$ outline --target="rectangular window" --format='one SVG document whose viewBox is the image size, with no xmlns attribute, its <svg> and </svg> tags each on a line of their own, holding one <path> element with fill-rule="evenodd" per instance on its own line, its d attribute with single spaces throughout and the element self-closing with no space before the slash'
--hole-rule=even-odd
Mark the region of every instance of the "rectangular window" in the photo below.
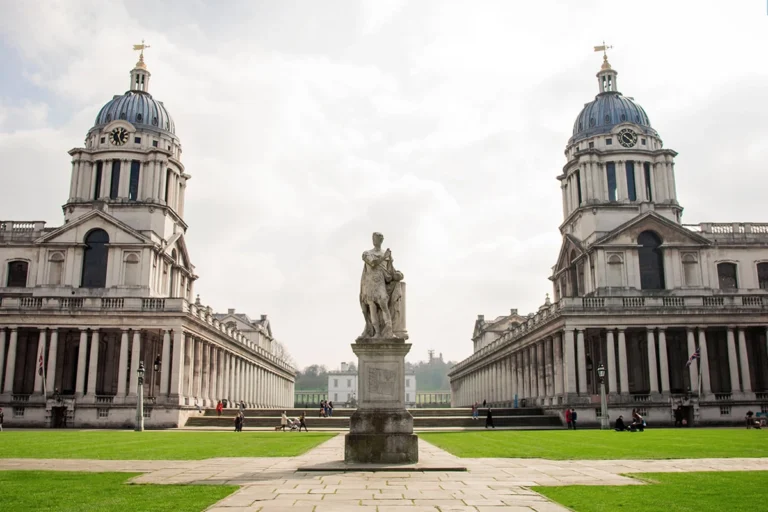
<svg viewBox="0 0 768 512">
<path fill-rule="evenodd" d="M 608 187 L 608 191 L 609 201 L 616 201 L 617 195 L 617 184 L 615 168 L 615 162 L 606 162 L 606 174 Z"/>
<path fill-rule="evenodd" d="M 101 144 L 105 143 L 105 137 L 101 137 L 100 139 L 100 143 L 103 143 Z"/>
<path fill-rule="evenodd" d="M 141 142 L 141 138 L 136 136 L 134 140 L 135 144 L 140 144 Z"/>
<path fill-rule="evenodd" d="M 107 408 L 98 408 L 97 410 L 97 414 L 98 418 L 108 418 L 109 416 L 109 409 Z"/>
<path fill-rule="evenodd" d="M 644 166 L 645 188 L 646 193 L 646 197 L 648 201 L 653 201 L 652 193 L 651 174 L 650 163 L 645 161 Z"/>
<path fill-rule="evenodd" d="M 13 416 L 17 418 L 24 417 L 25 409 L 24 407 L 13 407 Z"/>
<path fill-rule="evenodd" d="M 625 161 L 626 178 L 627 182 L 628 197 L 630 201 L 635 201 L 637 200 L 635 180 L 635 170 L 634 161 Z"/>
<path fill-rule="evenodd" d="M 580 172 L 581 171 L 577 170 L 575 172 L 576 182 L 578 205 L 582 205 L 582 193 L 580 176 Z"/>
<path fill-rule="evenodd" d="M 100 197 L 100 193 L 102 182 L 103 161 L 98 161 L 96 165 L 96 172 L 94 189 L 93 194 L 94 201 Z"/>
<path fill-rule="evenodd" d="M 406 387 L 410 387 L 410 379 L 406 379 Z"/>
<path fill-rule="evenodd" d="M 140 174 L 140 162 L 134 159 L 131 163 L 130 177 L 129 188 L 129 201 L 136 201 L 138 198 L 139 178 Z"/>
<path fill-rule="evenodd" d="M 118 197 L 119 189 L 120 175 L 121 165 L 121 161 L 116 159 L 112 161 L 111 181 L 110 186 L 110 193 L 109 197 L 112 199 L 116 199 Z"/>
<path fill-rule="evenodd" d="M 612 138 L 607 138 L 606 141 L 606 145 L 612 145 Z"/>
<path fill-rule="evenodd" d="M 641 140 L 641 145 L 645 146 L 646 144 L 646 140 L 647 139 L 643 138 Z"/>
<path fill-rule="evenodd" d="M 168 203 L 169 197 L 169 188 L 171 180 L 172 171 L 169 169 L 167 169 L 166 174 L 165 192 L 164 199 L 166 204 Z"/>
<path fill-rule="evenodd" d="M 408 393 L 406 393 L 406 400 L 404 401 L 409 402 L 410 402 L 410 394 Z"/>
<path fill-rule="evenodd" d="M 350 388 L 352 387 L 352 379 L 347 379 L 347 387 Z"/>
<path fill-rule="evenodd" d="M 152 144 L 153 146 L 154 147 L 158 147 L 158 141 L 156 140 L 154 140 Z"/>
<path fill-rule="evenodd" d="M 338 403 L 338 393 L 334 393 L 334 401 L 337 401 Z"/>
<path fill-rule="evenodd" d="M 338 387 L 338 379 L 334 379 L 333 383 L 333 387 L 336 388 Z"/>
<path fill-rule="evenodd" d="M 594 148 L 594 142 L 589 142 L 588 146 L 590 149 Z"/>
</svg>

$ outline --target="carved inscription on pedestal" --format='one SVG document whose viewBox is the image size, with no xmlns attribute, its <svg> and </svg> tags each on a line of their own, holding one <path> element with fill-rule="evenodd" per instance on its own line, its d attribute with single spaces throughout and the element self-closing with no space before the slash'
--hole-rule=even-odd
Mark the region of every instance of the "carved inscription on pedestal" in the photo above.
<svg viewBox="0 0 768 512">
<path fill-rule="evenodd" d="M 369 367 L 367 377 L 368 389 L 371 395 L 376 395 L 375 398 L 382 398 L 395 399 L 397 387 L 397 371 L 381 368 Z"/>
</svg>

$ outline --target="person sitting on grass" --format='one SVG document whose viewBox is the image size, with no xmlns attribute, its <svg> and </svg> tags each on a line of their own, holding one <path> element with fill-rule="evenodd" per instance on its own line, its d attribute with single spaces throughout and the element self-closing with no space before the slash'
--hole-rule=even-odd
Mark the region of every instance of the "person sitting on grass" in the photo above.
<svg viewBox="0 0 768 512">
<path fill-rule="evenodd" d="M 633 432 L 638 431 L 643 432 L 646 426 L 646 422 L 636 409 L 633 409 L 632 415 L 633 419 L 632 423 L 630 426 L 630 431 Z"/>
<path fill-rule="evenodd" d="M 624 422 L 623 417 L 624 416 L 620 415 L 615 422 L 615 431 L 619 432 L 626 431 L 627 427 Z"/>
</svg>

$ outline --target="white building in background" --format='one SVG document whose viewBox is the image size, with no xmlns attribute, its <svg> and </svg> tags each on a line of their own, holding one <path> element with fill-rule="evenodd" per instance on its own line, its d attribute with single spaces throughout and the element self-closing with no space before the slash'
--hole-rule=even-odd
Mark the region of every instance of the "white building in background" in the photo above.
<svg viewBox="0 0 768 512">
<path fill-rule="evenodd" d="M 514 313 L 486 324 L 481 314 L 476 322 L 473 337 L 474 353 L 450 370 L 453 405 L 468 406 L 475 402 L 511 403 L 516 398 L 561 412 L 565 405 L 578 409 L 580 422 L 596 422 L 599 411 L 599 365 L 604 365 L 611 420 L 638 407 L 649 423 L 672 423 L 672 409 L 682 405 L 689 422 L 741 424 L 747 410 L 768 412 L 768 223 L 753 222 L 682 224 L 682 208 L 677 199 L 674 159 L 677 153 L 663 146 L 645 111 L 633 100 L 618 92 L 617 73 L 605 59 L 598 76 L 599 94 L 578 114 L 565 150 L 567 160 L 558 178 L 562 192 L 562 246 L 552 273 L 554 303 L 547 299 L 536 313 L 523 318 Z M 687 367 L 686 361 L 698 350 L 702 357 Z"/>
<path fill-rule="evenodd" d="M 358 376 L 357 369 L 351 369 L 348 363 L 342 362 L 339 371 L 328 372 L 328 400 L 333 402 L 335 406 L 339 407 L 347 405 L 352 405 L 353 401 L 357 400 L 358 392 Z M 406 406 L 415 406 L 416 402 L 416 376 L 412 373 L 406 373 L 405 378 L 405 400 Z"/>
<path fill-rule="evenodd" d="M 272 330 L 265 316 L 255 322 L 232 313 L 218 318 L 210 308 L 192 300 L 194 283 L 198 279 L 186 241 L 185 196 L 190 177 L 181 161 L 181 143 L 166 107 L 149 93 L 149 77 L 142 55 L 131 73 L 129 90 L 107 102 L 86 134 L 85 146 L 68 151 L 72 161 L 70 188 L 64 207 L 64 225 L 48 228 L 43 221 L 0 221 L 0 406 L 5 408 L 5 425 L 121 427 L 133 425 L 138 383 L 137 370 L 142 361 L 145 367 L 144 394 L 147 398 L 146 423 L 149 428 L 183 426 L 196 398 L 202 406 L 212 406 L 220 399 L 243 401 L 250 407 L 292 407 L 295 369 L 272 354 Z M 34 196 L 34 191 L 16 191 L 20 195 Z"/>
</svg>

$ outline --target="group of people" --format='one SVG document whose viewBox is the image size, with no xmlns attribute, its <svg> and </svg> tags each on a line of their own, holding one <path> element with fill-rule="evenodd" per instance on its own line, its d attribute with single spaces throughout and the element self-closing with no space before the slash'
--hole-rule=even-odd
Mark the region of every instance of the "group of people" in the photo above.
<svg viewBox="0 0 768 512">
<path fill-rule="evenodd" d="M 565 410 L 565 419 L 568 429 L 576 430 L 576 424 L 578 417 L 578 413 L 572 408 Z"/>
<path fill-rule="evenodd" d="M 745 417 L 746 425 L 747 429 L 761 429 L 762 426 L 760 421 L 755 416 L 753 411 L 748 410 Z M 2 414 L 0 410 L 0 430 L 2 430 Z"/>
<path fill-rule="evenodd" d="M 495 429 L 493 418 L 492 408 L 488 406 L 486 413 L 486 418 L 485 429 L 490 427 Z M 479 414 L 480 404 L 477 402 L 475 402 L 472 407 L 472 420 L 479 420 Z M 484 400 L 481 407 L 485 408 L 487 404 L 486 400 Z"/>
<path fill-rule="evenodd" d="M 615 423 L 615 431 L 619 432 L 623 431 L 638 432 L 636 431 L 643 432 L 647 426 L 646 422 L 636 409 L 632 409 L 632 422 L 628 425 L 624 422 L 622 414 L 618 417 Z"/>
<path fill-rule="evenodd" d="M 319 417 L 323 418 L 326 417 L 333 417 L 333 402 L 331 401 L 322 400 L 320 403 Z"/>
<path fill-rule="evenodd" d="M 288 418 L 286 412 L 287 411 L 283 411 L 281 417 L 281 422 L 280 426 L 275 429 L 285 431 L 287 426 L 288 430 L 294 431 L 297 430 L 301 432 L 302 428 L 308 433 L 308 429 L 305 422 L 305 412 L 302 412 L 298 418 Z"/>
</svg>

